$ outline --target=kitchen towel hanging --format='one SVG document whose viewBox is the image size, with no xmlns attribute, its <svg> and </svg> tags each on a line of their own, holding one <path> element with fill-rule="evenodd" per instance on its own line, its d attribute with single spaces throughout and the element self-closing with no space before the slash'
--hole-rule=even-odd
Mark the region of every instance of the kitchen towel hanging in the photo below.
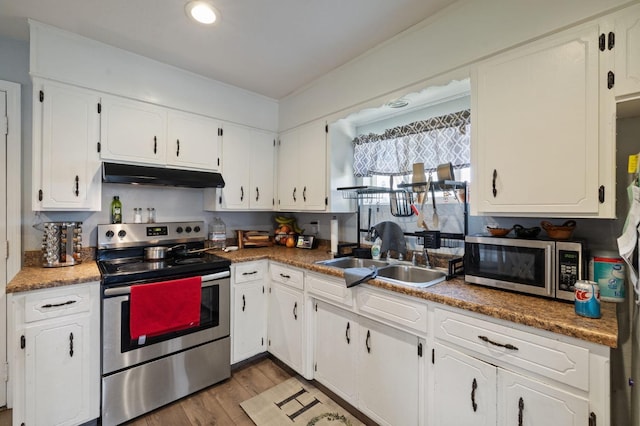
<svg viewBox="0 0 640 426">
<path fill-rule="evenodd" d="M 141 285 L 132 286 L 130 298 L 130 334 L 132 339 L 142 342 L 148 337 L 197 326 L 200 322 L 201 288 L 202 282 L 201 277 L 188 278 Z"/>
</svg>

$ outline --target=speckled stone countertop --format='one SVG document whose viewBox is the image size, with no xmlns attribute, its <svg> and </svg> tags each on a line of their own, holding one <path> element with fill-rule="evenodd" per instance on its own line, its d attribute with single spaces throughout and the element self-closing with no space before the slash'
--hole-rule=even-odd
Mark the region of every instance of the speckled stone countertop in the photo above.
<svg viewBox="0 0 640 426">
<path fill-rule="evenodd" d="M 71 266 L 55 268 L 46 268 L 37 266 L 25 267 L 7 284 L 6 293 L 14 293 L 33 290 L 77 284 L 91 282 L 95 281 L 99 282 L 101 277 L 96 262 L 92 260 L 87 260 L 79 264 Z"/>
<path fill-rule="evenodd" d="M 614 348 L 617 347 L 618 326 L 615 303 L 602 302 L 601 306 L 602 318 L 592 319 L 576 315 L 573 304 L 513 293 L 465 283 L 463 279 L 452 279 L 427 288 L 416 288 L 388 283 L 375 279 L 368 281 L 369 285 L 424 299 L 430 301 L 549 331 Z M 43 288 L 67 285 L 100 280 L 100 275 L 95 262 L 87 261 L 78 265 L 62 268 L 52 268 L 30 267 L 25 268 L 7 285 L 7 293 L 19 292 Z M 314 263 L 331 258 L 325 249 L 304 250 L 293 248 L 270 247 L 266 248 L 251 248 L 225 253 L 216 253 L 234 262 L 242 262 L 268 259 L 297 267 L 338 277 L 343 277 L 343 270 Z"/>
</svg>

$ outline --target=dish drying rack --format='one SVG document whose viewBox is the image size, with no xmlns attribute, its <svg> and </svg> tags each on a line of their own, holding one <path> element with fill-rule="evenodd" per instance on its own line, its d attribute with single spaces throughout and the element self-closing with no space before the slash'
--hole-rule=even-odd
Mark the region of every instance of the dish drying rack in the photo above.
<svg viewBox="0 0 640 426">
<path fill-rule="evenodd" d="M 393 190 L 385 187 L 367 186 L 354 186 L 337 188 L 342 194 L 343 198 L 356 200 L 357 208 L 357 220 L 358 226 L 355 246 L 360 249 L 360 233 L 370 233 L 369 229 L 361 228 L 361 209 L 363 200 L 369 200 L 380 201 L 384 195 L 389 195 L 391 214 L 396 217 L 408 217 L 413 215 L 411 208 L 415 193 L 434 191 L 454 190 L 464 190 L 463 211 L 464 233 L 445 233 L 437 230 L 407 232 L 403 235 L 422 238 L 425 248 L 435 249 L 444 248 L 455 248 L 463 244 L 465 237 L 468 233 L 468 205 L 466 196 L 468 188 L 467 182 L 446 180 L 442 181 L 402 183 L 397 185 L 399 189 Z"/>
</svg>

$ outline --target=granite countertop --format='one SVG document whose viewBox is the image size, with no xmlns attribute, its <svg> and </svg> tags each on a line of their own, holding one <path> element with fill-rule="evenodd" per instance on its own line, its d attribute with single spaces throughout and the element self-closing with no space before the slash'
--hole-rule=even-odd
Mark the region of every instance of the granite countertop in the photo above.
<svg viewBox="0 0 640 426">
<path fill-rule="evenodd" d="M 617 347 L 618 326 L 615 303 L 602 302 L 601 307 L 602 317 L 598 320 L 575 315 L 573 304 L 513 293 L 465 283 L 463 279 L 456 278 L 427 288 L 417 288 L 387 283 L 376 279 L 368 281 L 369 285 L 438 303 L 545 330 L 614 348 Z M 91 260 L 71 267 L 57 268 L 25 267 L 8 283 L 6 292 L 11 293 L 101 280 L 96 263 Z M 250 248 L 226 253 L 222 252 L 216 253 L 234 262 L 242 262 L 268 259 L 301 268 L 338 277 L 344 277 L 342 270 L 314 263 L 331 258 L 325 249 L 303 250 L 294 248 L 268 247 L 266 248 Z"/>
</svg>

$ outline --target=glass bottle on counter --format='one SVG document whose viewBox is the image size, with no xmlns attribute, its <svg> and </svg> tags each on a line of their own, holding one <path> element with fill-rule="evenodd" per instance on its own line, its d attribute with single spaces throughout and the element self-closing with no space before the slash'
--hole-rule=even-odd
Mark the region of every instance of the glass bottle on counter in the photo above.
<svg viewBox="0 0 640 426">
<path fill-rule="evenodd" d="M 119 196 L 114 196 L 111 205 L 111 223 L 115 224 L 119 224 L 122 223 L 122 204 L 119 198 Z"/>
</svg>

